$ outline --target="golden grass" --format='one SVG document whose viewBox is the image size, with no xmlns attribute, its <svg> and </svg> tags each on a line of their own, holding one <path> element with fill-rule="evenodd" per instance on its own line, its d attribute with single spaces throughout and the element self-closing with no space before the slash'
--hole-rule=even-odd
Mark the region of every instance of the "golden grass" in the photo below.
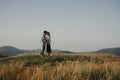
<svg viewBox="0 0 120 80">
<path fill-rule="evenodd" d="M 111 55 L 111 57 L 109 58 L 110 55 L 102 54 L 77 54 L 77 56 L 82 56 L 93 57 L 98 59 L 98 62 L 93 61 L 96 59 L 91 59 L 91 61 L 87 62 L 86 61 L 74 60 L 73 61 L 69 60 L 59 62 L 59 61 L 54 65 L 55 66 L 51 65 L 51 62 L 46 62 L 42 64 L 25 66 L 26 63 L 31 61 L 14 61 L 14 60 L 8 64 L 2 63 L 0 63 L 0 80 L 120 80 L 120 60 L 119 62 L 120 58 L 116 56 Z M 99 60 L 104 60 L 102 59 L 106 60 L 102 63 L 99 63 Z M 71 56 L 71 55 L 66 55 L 65 53 L 65 56 Z M 117 59 L 116 61 L 111 59 Z M 55 63 L 54 60 L 52 63 Z M 42 59 L 45 59 L 43 58 L 39 57 Z M 73 57 L 74 54 L 72 54 Z M 38 54 L 37 56 L 39 56 Z M 56 54 L 55 56 L 57 56 Z M 63 55 L 62 57 L 64 57 Z M 104 58 L 101 58 L 102 57 Z"/>
</svg>

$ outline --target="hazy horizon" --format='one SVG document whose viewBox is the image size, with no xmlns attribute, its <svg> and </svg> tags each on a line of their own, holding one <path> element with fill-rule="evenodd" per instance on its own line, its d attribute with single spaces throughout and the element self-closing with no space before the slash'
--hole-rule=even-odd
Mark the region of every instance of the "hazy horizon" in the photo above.
<svg viewBox="0 0 120 80">
<path fill-rule="evenodd" d="M 88 51 L 92 51 L 104 48 L 119 47 L 120 47 L 120 36 L 119 38 L 120 32 L 120 1 L 118 0 L 58 0 L 60 1 L 54 0 L 0 0 L 0 46 L 8 45 L 10 46 L 14 46 L 20 49 L 37 49 L 42 47 L 41 41 L 42 33 L 45 29 L 46 30 L 50 32 L 52 37 L 52 41 L 51 43 L 52 49 L 57 49 L 73 51 L 77 51 L 81 52 Z"/>
</svg>

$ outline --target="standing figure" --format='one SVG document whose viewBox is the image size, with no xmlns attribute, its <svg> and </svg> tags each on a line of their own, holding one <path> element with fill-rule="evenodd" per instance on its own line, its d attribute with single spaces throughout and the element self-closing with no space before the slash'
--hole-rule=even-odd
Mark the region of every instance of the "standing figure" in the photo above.
<svg viewBox="0 0 120 80">
<path fill-rule="evenodd" d="M 51 38 L 50 33 L 47 31 L 43 31 L 43 35 L 41 41 L 42 39 L 42 50 L 41 55 L 44 56 L 45 49 L 47 49 L 48 56 L 52 56 L 51 51 L 51 44 L 50 46 Z"/>
<path fill-rule="evenodd" d="M 51 44 L 51 39 L 50 32 L 47 32 L 46 38 L 47 46 L 47 50 L 48 56 L 52 56 L 51 50 L 51 46 L 50 42 Z"/>
<path fill-rule="evenodd" d="M 43 35 L 41 39 L 42 43 L 42 52 L 40 53 L 43 57 L 44 55 L 44 53 L 46 45 L 46 37 L 47 31 L 43 31 Z"/>
</svg>

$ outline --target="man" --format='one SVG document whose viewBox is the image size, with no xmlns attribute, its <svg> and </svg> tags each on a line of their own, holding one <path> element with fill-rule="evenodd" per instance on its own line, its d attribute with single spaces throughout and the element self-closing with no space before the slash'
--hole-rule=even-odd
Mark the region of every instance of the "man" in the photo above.
<svg viewBox="0 0 120 80">
<path fill-rule="evenodd" d="M 41 39 L 42 41 L 42 50 L 41 55 L 44 56 L 44 53 L 46 45 L 46 37 L 47 31 L 43 31 L 43 35 Z"/>
</svg>

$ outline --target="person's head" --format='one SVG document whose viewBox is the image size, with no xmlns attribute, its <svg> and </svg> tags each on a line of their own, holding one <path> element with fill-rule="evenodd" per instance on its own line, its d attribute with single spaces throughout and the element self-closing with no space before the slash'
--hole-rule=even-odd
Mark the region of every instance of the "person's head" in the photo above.
<svg viewBox="0 0 120 80">
<path fill-rule="evenodd" d="M 47 33 L 47 31 L 43 31 L 43 35 L 46 35 Z"/>
</svg>

